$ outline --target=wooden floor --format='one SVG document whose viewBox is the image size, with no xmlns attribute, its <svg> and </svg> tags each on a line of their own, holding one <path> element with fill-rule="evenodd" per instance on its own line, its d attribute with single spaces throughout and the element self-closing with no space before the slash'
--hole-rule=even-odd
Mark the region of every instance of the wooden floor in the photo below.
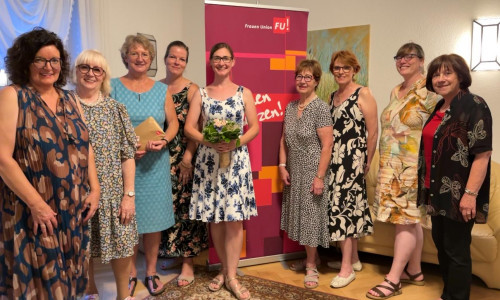
<svg viewBox="0 0 500 300">
<path fill-rule="evenodd" d="M 363 253 L 359 254 L 363 265 L 363 270 L 356 273 L 356 279 L 347 287 L 340 289 L 334 289 L 329 286 L 331 280 L 337 274 L 337 270 L 329 269 L 326 265 L 326 261 L 341 259 L 339 254 L 322 253 L 323 265 L 319 268 L 320 276 L 320 285 L 316 290 L 355 299 L 366 299 L 365 294 L 369 289 L 383 280 L 383 275 L 389 272 L 391 258 L 387 257 Z M 288 266 L 294 261 L 272 263 L 241 268 L 240 270 L 245 274 L 302 287 L 304 274 L 300 272 L 291 271 Z M 402 295 L 392 298 L 396 300 L 407 300 L 438 299 L 442 288 L 441 279 L 437 265 L 423 264 L 423 270 L 425 277 L 426 285 L 422 287 L 410 285 L 403 285 L 403 291 Z M 96 266 L 96 279 L 101 299 L 115 299 L 116 294 L 113 275 L 109 265 L 98 264 Z M 471 300 L 500 300 L 500 290 L 487 288 L 485 284 L 477 277 L 473 277 L 473 281 L 471 289 Z M 179 268 L 166 271 L 159 271 L 161 279 L 165 282 L 174 278 L 180 272 Z M 146 298 L 148 294 L 144 286 L 139 282 L 135 295 L 137 300 Z M 141 255 L 138 262 L 139 280 L 141 282 L 145 268 L 144 259 Z M 194 261 L 199 265 L 203 265 L 208 254 L 205 252 Z M 492 276 L 500 276 L 500 274 L 492 274 Z M 250 291 L 253 289 L 248 287 Z"/>
</svg>

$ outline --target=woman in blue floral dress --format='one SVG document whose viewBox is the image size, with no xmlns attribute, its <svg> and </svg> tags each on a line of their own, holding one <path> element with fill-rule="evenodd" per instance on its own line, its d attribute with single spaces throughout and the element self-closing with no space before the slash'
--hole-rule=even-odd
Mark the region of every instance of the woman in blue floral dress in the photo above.
<svg viewBox="0 0 500 300">
<path fill-rule="evenodd" d="M 234 65 L 233 51 L 229 45 L 224 43 L 218 43 L 212 47 L 210 54 L 210 63 L 214 72 L 214 80 L 212 84 L 197 91 L 192 101 L 184 129 L 187 136 L 200 144 L 196 160 L 193 182 L 193 190 L 190 207 L 189 215 L 192 220 L 200 220 L 211 223 L 211 236 L 222 266 L 221 272 L 210 282 L 209 289 L 213 291 L 219 290 L 223 284 L 239 299 L 250 299 L 250 292 L 237 282 L 236 273 L 243 240 L 243 221 L 257 215 L 256 205 L 248 149 L 246 145 L 258 134 L 259 128 L 254 101 L 251 91 L 232 82 L 230 78 L 231 69 Z M 197 123 L 200 117 L 204 126 L 209 120 L 214 119 L 232 120 L 241 126 L 240 144 L 236 146 L 236 140 L 226 143 L 211 143 L 204 140 Z M 231 161 L 228 167 L 223 168 L 219 166 L 219 153 L 231 152 Z M 247 123 L 248 128 L 243 134 L 243 127 Z"/>
</svg>

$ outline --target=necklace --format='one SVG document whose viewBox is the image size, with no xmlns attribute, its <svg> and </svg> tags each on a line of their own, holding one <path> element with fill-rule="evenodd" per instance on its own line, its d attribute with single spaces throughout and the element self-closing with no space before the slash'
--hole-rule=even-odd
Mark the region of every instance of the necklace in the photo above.
<svg viewBox="0 0 500 300">
<path fill-rule="evenodd" d="M 316 98 L 314 96 L 314 98 L 308 101 L 304 101 L 304 102 L 302 105 L 299 101 L 298 105 L 298 109 L 299 111 L 303 111 L 310 102 Z"/>
<path fill-rule="evenodd" d="M 78 100 L 78 101 L 87 106 L 93 107 L 94 106 L 98 105 L 103 99 L 103 97 L 101 92 L 100 90 L 97 98 L 96 101 L 92 102 L 88 102 L 88 101 L 81 98 L 75 90 L 75 95 Z"/>
</svg>

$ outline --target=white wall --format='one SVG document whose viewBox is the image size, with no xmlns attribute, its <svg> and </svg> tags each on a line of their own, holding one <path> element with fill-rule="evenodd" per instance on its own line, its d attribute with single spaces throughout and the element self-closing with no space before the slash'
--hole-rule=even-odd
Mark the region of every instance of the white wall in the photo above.
<svg viewBox="0 0 500 300">
<path fill-rule="evenodd" d="M 410 40 L 421 44 L 425 51 L 427 63 L 438 55 L 455 52 L 470 62 L 470 47 L 472 22 L 475 18 L 500 16 L 500 0 L 422 0 L 418 1 L 402 0 L 384 0 L 380 1 L 366 0 L 337 1 L 331 0 L 306 1 L 292 0 L 260 0 L 258 4 L 265 5 L 304 8 L 309 10 L 309 30 L 315 30 L 369 24 L 371 36 L 370 47 L 369 78 L 370 86 L 377 100 L 379 111 L 387 104 L 390 91 L 402 79 L 397 72 L 392 58 L 399 47 Z M 115 76 L 125 74 L 125 69 L 121 62 L 118 51 L 127 33 L 141 32 L 153 34 L 157 38 L 161 58 L 168 42 L 180 38 L 190 46 L 190 58 L 186 76 L 201 85 L 205 85 L 204 38 L 204 0 L 144 0 L 140 2 L 129 0 L 107 0 L 103 6 L 103 32 L 105 48 L 103 50 L 108 58 Z M 488 103 L 496 121 L 495 113 L 500 113 L 500 102 L 496 99 L 500 93 L 500 71 L 483 71 L 472 73 L 473 82 L 471 91 L 485 98 Z M 493 138 L 493 159 L 500 162 L 500 138 Z M 160 59 L 157 79 L 162 78 L 165 72 L 163 63 Z M 500 133 L 500 121 L 494 123 L 494 133 Z M 256 4 L 257 1 L 239 0 L 234 2 Z"/>
</svg>

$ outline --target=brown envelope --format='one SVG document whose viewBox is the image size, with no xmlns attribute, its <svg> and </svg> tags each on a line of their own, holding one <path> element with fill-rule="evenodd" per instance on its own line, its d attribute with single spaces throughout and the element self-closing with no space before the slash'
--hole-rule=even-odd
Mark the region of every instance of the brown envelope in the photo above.
<svg viewBox="0 0 500 300">
<path fill-rule="evenodd" d="M 155 141 L 159 141 L 163 138 L 165 134 L 163 130 L 159 125 L 154 118 L 150 116 L 144 121 L 138 125 L 135 129 L 136 134 L 139 138 L 139 143 L 142 145 L 137 150 L 145 150 L 146 148 L 147 141 L 151 140 Z"/>
</svg>

